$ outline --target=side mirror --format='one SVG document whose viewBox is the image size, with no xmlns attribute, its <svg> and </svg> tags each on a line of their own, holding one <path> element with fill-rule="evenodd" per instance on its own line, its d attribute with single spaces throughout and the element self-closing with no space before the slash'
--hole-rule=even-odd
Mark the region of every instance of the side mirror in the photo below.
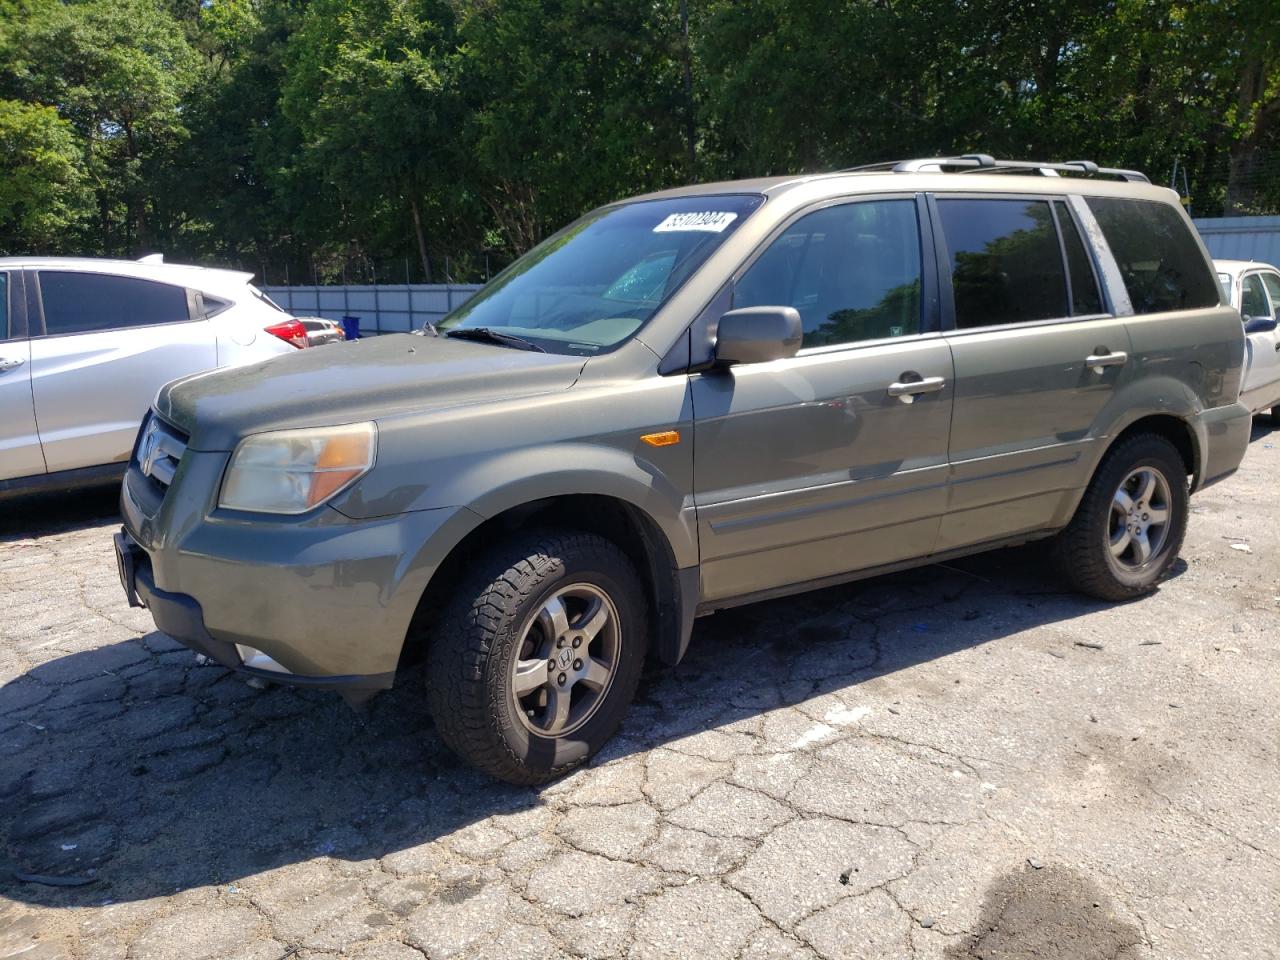
<svg viewBox="0 0 1280 960">
<path fill-rule="evenodd" d="M 1274 331 L 1279 324 L 1276 318 L 1263 316 L 1252 316 L 1244 318 L 1245 322 L 1245 334 L 1264 333 Z"/>
<path fill-rule="evenodd" d="M 794 307 L 761 306 L 736 309 L 723 314 L 717 326 L 715 357 L 718 366 L 765 362 L 794 356 L 801 346 L 803 330 L 800 315 Z"/>
</svg>

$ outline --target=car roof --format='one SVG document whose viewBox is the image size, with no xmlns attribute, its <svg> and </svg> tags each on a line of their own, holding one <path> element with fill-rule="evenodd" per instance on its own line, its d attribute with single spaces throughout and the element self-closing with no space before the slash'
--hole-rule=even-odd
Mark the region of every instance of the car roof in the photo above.
<svg viewBox="0 0 1280 960">
<path fill-rule="evenodd" d="M 1252 270 L 1265 269 L 1280 272 L 1280 268 L 1265 262 L 1252 260 L 1248 261 L 1229 259 L 1214 259 L 1213 263 L 1216 269 L 1221 272 L 1229 273 L 1237 277 L 1246 272 Z"/>
<path fill-rule="evenodd" d="M 181 284 L 201 289 L 217 290 L 242 286 L 253 279 L 254 273 L 220 268 L 203 267 L 198 265 L 149 262 L 119 259 L 78 257 L 0 257 L 0 269 L 56 269 L 100 273 Z"/>
</svg>

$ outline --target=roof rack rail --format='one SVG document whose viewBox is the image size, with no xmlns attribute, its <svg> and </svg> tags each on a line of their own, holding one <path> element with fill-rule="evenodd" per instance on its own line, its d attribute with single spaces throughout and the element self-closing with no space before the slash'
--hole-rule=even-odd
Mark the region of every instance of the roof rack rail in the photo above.
<svg viewBox="0 0 1280 960">
<path fill-rule="evenodd" d="M 1148 176 L 1138 171 L 1126 169 L 1102 167 L 1092 161 L 1080 160 L 1057 163 L 998 159 L 986 154 L 968 154 L 960 156 L 922 158 L 871 164 L 850 168 L 844 172 L 860 171 L 867 172 L 880 170 L 901 173 L 936 172 L 985 173 L 1011 171 L 1025 171 L 1047 176 L 1057 176 L 1063 174 L 1117 177 L 1129 182 L 1150 183 Z"/>
</svg>

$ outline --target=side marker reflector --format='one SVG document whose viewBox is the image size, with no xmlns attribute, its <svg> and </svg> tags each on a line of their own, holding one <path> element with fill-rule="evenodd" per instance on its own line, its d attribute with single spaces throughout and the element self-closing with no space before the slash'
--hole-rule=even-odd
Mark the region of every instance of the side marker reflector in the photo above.
<svg viewBox="0 0 1280 960">
<path fill-rule="evenodd" d="M 680 435 L 677 430 L 666 431 L 642 435 L 641 440 L 650 446 L 659 447 L 674 445 L 680 443 Z"/>
</svg>

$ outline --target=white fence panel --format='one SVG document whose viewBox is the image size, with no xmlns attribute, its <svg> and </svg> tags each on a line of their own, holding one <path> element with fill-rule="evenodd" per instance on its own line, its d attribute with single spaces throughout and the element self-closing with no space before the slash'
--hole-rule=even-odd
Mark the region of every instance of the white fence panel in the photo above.
<svg viewBox="0 0 1280 960">
<path fill-rule="evenodd" d="M 263 290 L 281 307 L 296 317 L 317 316 L 340 321 L 344 316 L 359 316 L 362 335 L 409 331 L 419 328 L 427 321 L 435 323 L 481 288 L 479 284 L 403 285 L 388 285 L 264 286 Z"/>
</svg>

